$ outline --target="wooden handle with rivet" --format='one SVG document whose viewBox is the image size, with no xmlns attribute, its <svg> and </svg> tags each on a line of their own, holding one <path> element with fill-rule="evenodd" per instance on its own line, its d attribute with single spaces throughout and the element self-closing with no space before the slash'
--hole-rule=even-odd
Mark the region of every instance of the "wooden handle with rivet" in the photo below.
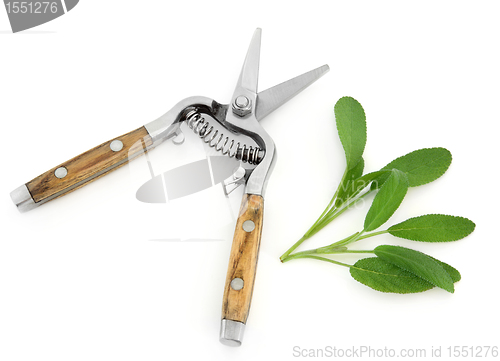
<svg viewBox="0 0 500 361">
<path fill-rule="evenodd" d="M 147 147 L 151 146 L 152 142 L 148 132 L 144 126 L 104 143 L 63 163 L 40 175 L 12 192 L 11 196 L 20 211 L 27 211 L 39 205 L 75 190 L 124 165 L 130 160 L 145 153 Z"/>
<path fill-rule="evenodd" d="M 262 229 L 264 199 L 259 195 L 254 195 L 244 194 L 237 222 L 233 240 L 224 291 L 222 311 L 222 319 L 220 341 L 225 344 L 232 346 L 239 346 L 242 340 L 244 327 L 248 317 L 252 296 L 256 272 Z"/>
</svg>

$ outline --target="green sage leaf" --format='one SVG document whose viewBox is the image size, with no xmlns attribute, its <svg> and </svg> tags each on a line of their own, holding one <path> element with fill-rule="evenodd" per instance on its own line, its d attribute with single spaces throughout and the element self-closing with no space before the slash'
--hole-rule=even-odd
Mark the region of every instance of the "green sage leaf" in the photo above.
<svg viewBox="0 0 500 361">
<path fill-rule="evenodd" d="M 376 195 L 370 208 L 365 218 L 364 227 L 365 232 L 371 231 L 379 227 L 389 219 L 398 208 L 407 192 L 408 186 L 408 182 L 406 174 L 396 169 L 393 169 L 390 175 Z"/>
<path fill-rule="evenodd" d="M 416 241 L 429 242 L 446 242 L 459 240 L 465 237 L 475 230 L 475 223 L 466 218 L 448 215 L 436 214 L 430 214 L 412 218 L 392 226 L 387 231 L 392 235 L 398 237 Z"/>
<path fill-rule="evenodd" d="M 350 273 L 353 278 L 359 282 L 371 288 L 381 292 L 405 294 L 422 292 L 434 288 L 434 285 L 415 275 L 381 259 L 376 257 L 371 257 L 358 260 L 354 265 L 350 267 Z"/>
<path fill-rule="evenodd" d="M 454 292 L 453 280 L 451 276 L 437 260 L 425 254 L 418 251 L 398 246 L 381 245 L 375 248 L 374 252 L 376 256 L 383 260 L 401 268 L 429 282 L 434 285 L 452 293 Z"/>
<path fill-rule="evenodd" d="M 366 143 L 366 119 L 364 111 L 360 103 L 351 97 L 343 97 L 336 102 L 334 109 L 338 133 L 345 152 L 347 168 L 349 170 L 355 167 L 361 159 Z"/>
<path fill-rule="evenodd" d="M 364 160 L 365 159 L 361 158 L 356 166 L 351 169 L 350 170 L 346 169 L 346 174 L 342 182 L 339 187 L 339 191 L 338 191 L 336 200 L 335 201 L 335 206 L 337 207 L 341 205 L 348 197 L 346 197 L 346 193 L 350 191 L 353 187 L 352 186 L 353 181 L 362 176 L 364 168 Z"/>
<path fill-rule="evenodd" d="M 450 166 L 452 159 L 451 153 L 446 148 L 426 148 L 414 151 L 396 159 L 391 162 L 382 169 L 397 169 L 405 173 L 408 178 L 409 186 L 413 187 L 425 184 L 434 181 L 443 175 Z M 372 183 L 372 189 L 378 188 L 383 185 L 387 178 L 387 175 L 382 175 L 377 181 Z"/>
<path fill-rule="evenodd" d="M 450 276 L 453 282 L 455 283 L 461 280 L 461 275 L 458 270 L 457 270 L 453 267 L 447 264 L 432 257 L 431 258 L 440 264 Z"/>
<path fill-rule="evenodd" d="M 385 261 L 377 257 L 359 259 L 350 269 L 350 273 L 353 278 L 359 282 L 375 290 L 388 293 L 398 293 L 402 294 L 422 292 L 434 288 L 433 284 L 395 265 Z M 454 283 L 461 279 L 460 273 L 450 265 L 432 258 L 437 262 L 447 271 Z"/>
<path fill-rule="evenodd" d="M 363 175 L 364 165 L 365 167 L 364 159 L 361 157 L 359 161 L 356 166 L 352 168 L 349 172 L 349 177 L 346 177 L 347 179 L 352 180 L 356 179 L 362 176 Z"/>
</svg>

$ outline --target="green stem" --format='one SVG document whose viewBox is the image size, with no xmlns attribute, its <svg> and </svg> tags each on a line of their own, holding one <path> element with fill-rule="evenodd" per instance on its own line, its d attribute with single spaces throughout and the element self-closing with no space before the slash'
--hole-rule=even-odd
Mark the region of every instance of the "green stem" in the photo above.
<svg viewBox="0 0 500 361">
<path fill-rule="evenodd" d="M 352 236 L 345 239 L 341 241 L 336 245 L 337 247 L 341 246 L 345 246 L 348 244 L 358 241 L 364 232 L 365 231 L 361 231 L 356 233 Z"/>
<path fill-rule="evenodd" d="M 336 198 L 338 194 L 339 190 L 341 186 L 339 185 L 335 194 L 328 206 L 317 221 L 310 228 L 301 238 L 280 257 L 280 260 L 283 262 L 296 249 L 307 239 L 314 235 L 339 216 L 353 205 L 354 205 L 369 194 L 375 190 L 370 190 L 366 192 L 362 195 L 356 198 L 354 197 L 358 196 L 361 191 L 360 190 L 347 199 L 343 204 L 338 207 L 333 207 L 334 211 L 329 215 L 325 217 Z M 347 170 L 342 177 L 341 185 L 347 173 Z"/>
<path fill-rule="evenodd" d="M 346 250 L 343 252 L 341 253 L 368 253 L 373 254 L 374 252 L 374 250 Z"/>
<path fill-rule="evenodd" d="M 369 190 L 362 195 L 357 198 L 355 198 L 360 192 L 355 193 L 335 211 L 330 215 L 326 217 L 320 222 L 316 226 L 313 232 L 310 233 L 309 236 L 310 237 L 318 232 L 335 219 L 343 213 L 353 205 L 354 205 L 374 190 Z"/>
<path fill-rule="evenodd" d="M 382 231 L 374 232 L 363 235 L 365 231 L 358 232 L 335 243 L 334 243 L 326 247 L 340 247 L 345 246 L 348 244 L 356 242 L 360 240 L 376 236 L 381 234 L 388 233 L 388 230 L 386 230 Z"/>
<path fill-rule="evenodd" d="M 358 236 L 359 232 L 357 232 L 343 239 L 325 247 L 319 248 L 317 249 L 325 249 L 330 247 L 334 248 L 342 246 L 347 243 L 348 243 L 348 241 L 357 236 Z"/>
<path fill-rule="evenodd" d="M 326 217 L 324 217 L 321 221 L 316 224 L 313 230 L 309 232 L 308 237 L 308 238 L 311 237 L 317 233 L 332 221 L 342 214 L 347 208 L 342 205 L 340 208 L 336 208 L 336 210 Z"/>
<path fill-rule="evenodd" d="M 307 255 L 326 254 L 337 254 L 344 253 L 347 249 L 344 247 L 340 248 L 333 249 L 322 251 L 320 250 L 322 249 L 315 249 L 298 252 L 291 255 L 284 259 L 283 262 L 290 259 L 296 258 L 300 258 L 303 256 Z"/>
<path fill-rule="evenodd" d="M 388 233 L 388 230 L 384 230 L 382 231 L 374 232 L 363 235 L 363 231 L 355 233 L 343 239 L 328 246 L 322 247 L 316 249 L 308 250 L 296 253 L 290 256 L 288 255 L 284 255 L 280 258 L 283 263 L 291 259 L 296 258 L 302 258 L 303 256 L 317 254 L 330 254 L 353 253 L 373 253 L 373 251 L 361 250 L 348 250 L 345 246 L 348 244 L 356 242 L 360 240 L 376 236 L 382 234 Z"/>
<path fill-rule="evenodd" d="M 286 260 L 288 256 L 308 238 L 305 235 L 300 239 L 281 256 L 280 259 L 283 262 L 285 262 L 285 258 Z"/>
<path fill-rule="evenodd" d="M 316 249 L 308 250 L 300 252 L 295 253 L 282 259 L 283 263 L 288 261 L 292 259 L 301 258 L 308 256 L 320 254 L 331 254 L 354 253 L 374 253 L 374 250 L 349 250 L 345 247 L 333 247 L 329 246 L 327 247 L 323 247 Z"/>
<path fill-rule="evenodd" d="M 339 248 L 347 245 L 348 244 L 356 242 L 360 240 L 376 236 L 382 234 L 388 233 L 390 231 L 386 230 L 375 232 L 374 232 L 363 235 L 364 231 L 358 232 L 355 233 L 341 240 L 324 247 L 318 248 L 318 253 L 322 253 L 321 250 L 324 249 L 335 248 Z"/>
<path fill-rule="evenodd" d="M 390 231 L 386 230 L 381 231 L 375 232 L 374 232 L 366 234 L 363 236 L 358 238 L 357 241 L 368 238 L 376 236 L 382 234 L 388 233 Z"/>
<path fill-rule="evenodd" d="M 285 252 L 279 259 L 283 261 L 286 258 L 297 248 L 307 239 L 317 232 L 311 233 L 317 225 L 322 220 L 325 215 L 336 207 L 332 207 L 339 193 L 348 171 L 347 166 L 342 177 L 339 185 L 335 193 L 330 201 L 328 205 L 317 220 L 309 229 L 304 235 L 301 239 L 300 239 Z"/>
<path fill-rule="evenodd" d="M 338 195 L 347 175 L 348 171 L 347 166 L 339 184 L 333 196 L 328 205 L 320 216 L 317 220 L 309 229 L 304 235 L 308 237 L 306 239 L 310 237 L 310 235 L 309 235 L 311 232 L 315 227 L 323 218 L 326 214 L 336 207 L 332 207 Z"/>
<path fill-rule="evenodd" d="M 293 259 L 306 258 L 315 259 L 331 263 L 339 265 L 350 268 L 352 266 L 351 265 L 336 261 L 328 258 L 311 255 L 306 255 L 296 256 L 299 254 L 296 254 L 292 255 L 282 262 L 286 262 Z"/>
</svg>

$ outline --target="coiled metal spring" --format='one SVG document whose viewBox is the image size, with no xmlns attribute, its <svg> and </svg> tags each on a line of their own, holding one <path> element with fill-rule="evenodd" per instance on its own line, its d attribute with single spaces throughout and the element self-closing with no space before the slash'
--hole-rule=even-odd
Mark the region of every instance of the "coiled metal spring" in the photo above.
<svg viewBox="0 0 500 361">
<path fill-rule="evenodd" d="M 259 164 L 263 158 L 265 153 L 260 147 L 254 146 L 248 146 L 226 136 L 212 125 L 202 116 L 195 110 L 191 110 L 186 116 L 186 122 L 189 128 L 203 140 L 206 144 L 225 155 L 231 158 L 235 157 L 238 160 L 252 164 Z"/>
</svg>

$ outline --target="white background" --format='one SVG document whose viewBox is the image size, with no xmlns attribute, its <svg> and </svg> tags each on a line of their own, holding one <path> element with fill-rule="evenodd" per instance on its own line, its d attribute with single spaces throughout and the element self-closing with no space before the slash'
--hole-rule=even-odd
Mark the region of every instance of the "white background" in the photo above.
<svg viewBox="0 0 500 361">
<path fill-rule="evenodd" d="M 498 346 L 498 227 L 497 156 L 500 89 L 499 8 L 494 1 L 376 1 L 308 1 L 298 5 L 288 1 L 83 1 L 65 16 L 23 33 L 11 34 L 6 12 L 0 10 L 0 103 L 2 171 L 0 190 L 0 360 L 219 360 L 294 359 L 294 346 L 304 350 L 331 347 L 420 348 L 442 347 L 443 359 L 449 346 Z M 175 203 L 148 205 L 135 200 L 138 178 L 127 166 L 69 195 L 21 215 L 10 201 L 10 191 L 54 166 L 90 148 L 157 118 L 185 96 L 204 95 L 226 104 L 231 95 L 254 28 L 263 28 L 260 90 L 326 63 L 332 68 L 327 75 L 262 122 L 279 149 L 278 161 L 267 190 L 263 237 L 253 301 L 242 348 L 225 348 L 218 340 L 222 294 L 233 230 L 234 214 L 227 212 L 227 200 L 205 202 L 202 195 L 191 207 L 177 208 Z M 439 289 L 413 295 L 379 294 L 353 280 L 345 268 L 308 259 L 281 264 L 278 257 L 300 237 L 316 219 L 332 195 L 346 164 L 334 123 L 333 106 L 341 96 L 352 95 L 363 105 L 367 115 L 368 140 L 365 152 L 366 171 L 374 171 L 399 156 L 419 148 L 441 146 L 450 150 L 454 161 L 445 175 L 434 183 L 412 189 L 388 225 L 425 213 L 443 213 L 468 217 L 478 225 L 473 235 L 452 244 L 421 244 L 380 235 L 355 246 L 364 250 L 382 243 L 407 246 L 426 252 L 456 267 L 463 275 L 453 295 Z M 348 212 L 308 242 L 301 249 L 323 246 L 361 229 L 367 206 Z M 187 232 L 206 226 L 208 218 L 222 241 L 202 242 L 150 241 L 157 238 L 168 238 L 171 224 L 182 224 Z M 166 144 L 154 152 L 167 157 L 186 148 Z M 338 257 L 342 261 L 353 264 L 357 257 Z M 176 217 L 164 217 L 164 212 L 179 213 Z M 231 196 L 238 205 L 241 192 Z M 215 188 L 221 198 L 220 185 Z"/>
</svg>

